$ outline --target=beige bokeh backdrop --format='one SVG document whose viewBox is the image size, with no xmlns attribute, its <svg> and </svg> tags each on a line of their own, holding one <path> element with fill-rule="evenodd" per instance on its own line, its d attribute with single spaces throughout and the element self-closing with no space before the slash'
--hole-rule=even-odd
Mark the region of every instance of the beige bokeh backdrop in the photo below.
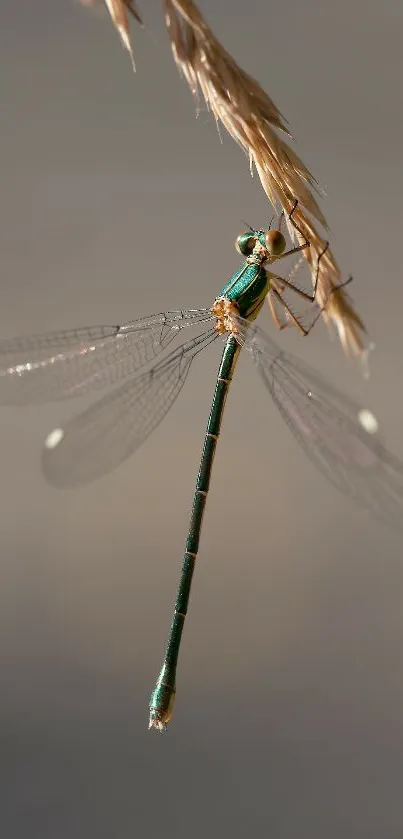
<svg viewBox="0 0 403 839">
<path fill-rule="evenodd" d="M 1 411 L 0 600 L 1 834 L 14 839 L 94 839 L 265 835 L 278 839 L 400 839 L 402 833 L 401 780 L 403 768 L 403 555 L 400 538 L 354 508 L 313 470 L 283 424 L 248 359 L 242 359 L 228 405 L 214 474 L 180 664 L 176 713 L 166 739 L 147 734 L 147 702 L 161 661 L 180 566 L 192 492 L 218 357 L 218 346 L 199 358 L 176 406 L 136 456 L 107 478 L 77 492 L 59 493 L 46 486 L 39 471 L 39 453 L 46 432 L 79 408 L 71 404 Z M 138 70 L 135 76 L 106 15 L 92 15 L 76 3 L 22 0 L 1 5 L 2 186 L 0 199 L 1 335 L 11 335 L 93 323 L 113 323 L 169 308 L 208 305 L 238 262 L 233 242 L 245 219 L 263 226 L 270 212 L 257 177 L 251 180 L 246 159 L 227 136 L 221 145 L 214 123 L 204 108 L 196 120 L 194 104 L 171 59 L 159 2 L 142 4 L 147 30 L 132 33 Z M 377 345 L 371 381 L 366 385 L 321 324 L 307 342 L 290 333 L 278 339 L 377 411 L 390 444 L 403 456 L 402 269 L 402 4 L 397 0 L 376 4 L 329 0 L 267 4 L 257 0 L 218 4 L 205 0 L 199 5 L 226 46 L 263 85 L 290 122 L 299 153 L 328 191 L 324 206 L 332 229 L 332 247 L 344 270 L 355 275 L 353 295 Z M 275 334 L 266 312 L 260 323 Z"/>
</svg>

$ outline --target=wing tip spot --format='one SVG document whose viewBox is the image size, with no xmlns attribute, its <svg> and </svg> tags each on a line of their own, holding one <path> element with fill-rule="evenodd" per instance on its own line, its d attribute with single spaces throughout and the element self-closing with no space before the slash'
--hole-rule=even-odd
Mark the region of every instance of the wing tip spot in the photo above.
<svg viewBox="0 0 403 839">
<path fill-rule="evenodd" d="M 366 432 L 372 435 L 377 433 L 379 429 L 379 424 L 377 419 L 371 411 L 367 409 L 363 409 L 358 412 L 358 419 L 361 425 Z"/>
<path fill-rule="evenodd" d="M 46 449 L 51 450 L 55 448 L 59 445 L 62 440 L 64 436 L 64 430 L 60 428 L 56 428 L 51 431 L 46 438 L 44 445 Z"/>
</svg>

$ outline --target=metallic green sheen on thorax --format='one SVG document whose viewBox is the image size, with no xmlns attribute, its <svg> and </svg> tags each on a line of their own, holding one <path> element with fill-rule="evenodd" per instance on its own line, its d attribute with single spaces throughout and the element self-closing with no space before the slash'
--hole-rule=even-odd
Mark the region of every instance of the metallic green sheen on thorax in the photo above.
<svg viewBox="0 0 403 839">
<path fill-rule="evenodd" d="M 237 305 L 241 316 L 247 319 L 253 319 L 258 313 L 265 297 L 267 295 L 269 286 L 267 274 L 261 264 L 251 263 L 245 261 L 235 272 L 219 294 L 218 298 L 224 297 Z"/>
</svg>

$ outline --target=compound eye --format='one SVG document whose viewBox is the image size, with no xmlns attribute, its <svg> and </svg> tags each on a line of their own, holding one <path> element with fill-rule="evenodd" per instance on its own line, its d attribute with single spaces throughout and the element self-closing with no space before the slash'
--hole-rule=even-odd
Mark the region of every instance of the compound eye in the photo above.
<svg viewBox="0 0 403 839">
<path fill-rule="evenodd" d="M 286 241 L 284 236 L 280 230 L 271 229 L 271 230 L 267 231 L 265 238 L 266 243 L 266 247 L 268 251 L 271 256 L 279 256 L 283 253 L 286 248 Z"/>
<path fill-rule="evenodd" d="M 256 244 L 256 236 L 250 232 L 246 232 L 239 235 L 235 242 L 235 246 L 238 252 L 243 255 L 247 256 L 251 255 Z"/>
</svg>

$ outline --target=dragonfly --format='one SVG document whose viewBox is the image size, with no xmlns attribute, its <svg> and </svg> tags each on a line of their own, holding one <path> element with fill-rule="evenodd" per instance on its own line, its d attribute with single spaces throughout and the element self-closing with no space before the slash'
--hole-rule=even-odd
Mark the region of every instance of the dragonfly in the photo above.
<svg viewBox="0 0 403 839">
<path fill-rule="evenodd" d="M 202 450 L 178 590 L 164 660 L 149 702 L 149 728 L 165 731 L 173 713 L 179 652 L 188 606 L 214 460 L 226 400 L 240 351 L 244 351 L 253 361 L 277 408 L 297 441 L 315 465 L 344 495 L 352 498 L 382 520 L 398 527 L 402 521 L 403 495 L 403 463 L 385 448 L 379 436 L 376 418 L 298 358 L 281 349 L 255 322 L 267 297 L 277 328 L 294 326 L 306 336 L 323 311 L 315 300 L 321 257 L 319 253 L 312 291 L 308 292 L 295 283 L 295 273 L 282 278 L 272 270 L 277 261 L 304 249 L 309 242 L 288 249 L 279 219 L 278 227 L 261 230 L 249 229 L 237 237 L 236 245 L 244 260 L 208 308 L 169 311 L 116 326 L 94 326 L 0 341 L 0 405 L 24 405 L 81 396 L 97 389 L 107 389 L 96 402 L 47 436 L 42 453 L 42 467 L 46 479 L 57 488 L 72 488 L 97 479 L 119 465 L 139 447 L 162 420 L 182 390 L 194 360 L 209 344 L 224 342 Z M 307 303 L 309 320 L 289 304 L 287 293 Z"/>
</svg>

